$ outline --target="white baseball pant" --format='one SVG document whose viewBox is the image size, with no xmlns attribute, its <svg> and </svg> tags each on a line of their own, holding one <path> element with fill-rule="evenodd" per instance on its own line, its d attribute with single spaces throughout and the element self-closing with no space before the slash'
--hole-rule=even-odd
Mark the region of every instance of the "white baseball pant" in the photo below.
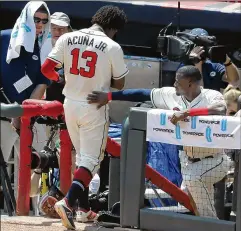
<svg viewBox="0 0 241 231">
<path fill-rule="evenodd" d="M 80 167 L 84 167 L 88 169 L 92 174 L 93 177 L 97 172 L 103 159 L 107 141 L 109 121 L 109 111 L 108 106 L 104 106 L 97 110 L 96 105 L 72 100 L 66 98 L 64 103 L 64 107 L 65 117 L 67 128 L 72 142 L 75 148 L 76 152 L 76 166 Z"/>
<path fill-rule="evenodd" d="M 200 161 L 193 163 L 189 161 L 185 151 L 180 151 L 180 158 L 182 169 L 183 185 L 187 187 L 195 202 L 200 216 L 217 218 L 216 212 L 214 206 L 214 184 L 223 179 L 227 174 L 230 169 L 233 165 L 233 163 L 231 160 L 224 152 L 222 153 L 215 154 L 213 158 L 205 158 Z M 198 154 L 194 155 L 198 157 Z"/>
</svg>

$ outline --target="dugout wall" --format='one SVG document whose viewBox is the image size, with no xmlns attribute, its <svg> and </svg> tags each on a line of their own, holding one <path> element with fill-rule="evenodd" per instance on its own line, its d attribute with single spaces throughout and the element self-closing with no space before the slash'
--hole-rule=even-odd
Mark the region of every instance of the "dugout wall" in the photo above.
<svg viewBox="0 0 241 231">
<path fill-rule="evenodd" d="M 118 159 L 112 159 L 110 169 L 110 184 L 109 207 L 110 207 L 120 198 L 121 205 L 120 224 L 122 228 L 135 228 L 143 230 L 170 231 L 204 231 L 241 231 L 241 162 L 240 160 L 241 150 L 235 150 L 235 175 L 233 199 L 233 210 L 236 216 L 232 221 L 217 220 L 212 218 L 208 218 L 183 214 L 162 209 L 144 208 L 145 176 L 146 144 L 146 135 L 147 113 L 150 109 L 144 108 L 131 108 L 128 117 L 123 125 L 121 147 L 121 161 L 120 168 L 118 168 Z M 120 196 L 118 192 L 118 171 L 120 171 Z M 239 99 L 239 106 L 241 109 L 241 96 Z M 101 228 L 103 231 L 105 228 Z"/>
</svg>

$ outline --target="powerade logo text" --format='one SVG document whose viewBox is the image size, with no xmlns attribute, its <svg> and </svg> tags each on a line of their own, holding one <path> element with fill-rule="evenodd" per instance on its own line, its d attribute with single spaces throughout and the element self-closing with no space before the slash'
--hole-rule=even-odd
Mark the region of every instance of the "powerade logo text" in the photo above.
<svg viewBox="0 0 241 231">
<path fill-rule="evenodd" d="M 232 134 L 224 134 L 214 133 L 213 136 L 216 137 L 229 138 L 234 138 L 234 135 Z"/>
<path fill-rule="evenodd" d="M 214 133 L 212 134 L 212 131 L 210 127 L 209 126 L 206 128 L 206 132 L 205 135 L 206 139 L 208 142 L 212 142 L 212 138 L 211 138 L 212 136 L 214 137 L 221 138 L 219 137 L 226 138 L 234 138 L 234 135 L 232 134 L 224 134 Z"/>
<path fill-rule="evenodd" d="M 193 116 L 195 117 L 191 117 L 189 121 L 189 119 L 185 119 L 184 122 L 191 122 L 191 128 L 192 130 L 196 129 L 197 125 L 197 118 L 199 117 Z M 204 136 L 204 133 L 198 132 L 193 132 L 183 131 L 183 134 L 192 136 L 196 136 L 200 137 Z"/>
<path fill-rule="evenodd" d="M 170 129 L 154 128 L 153 127 L 153 131 L 161 132 L 170 133 L 174 133 L 174 130 Z"/>
<path fill-rule="evenodd" d="M 203 124 L 207 124 L 211 125 L 214 124 L 219 125 L 220 123 L 220 127 L 221 131 L 227 131 L 227 119 L 223 119 L 220 121 L 215 121 L 203 120 L 199 120 L 199 123 Z M 194 118 L 196 117 L 192 117 L 192 119 Z"/>
<path fill-rule="evenodd" d="M 205 137 L 207 141 L 208 142 L 212 142 L 212 137 L 223 138 L 232 138 L 235 136 L 231 134 L 212 133 L 212 128 L 208 125 L 204 133 L 203 132 L 191 131 L 183 131 L 181 132 L 181 129 L 179 124 L 178 123 L 175 127 L 175 131 L 174 129 L 166 128 L 153 128 L 153 131 L 160 132 L 175 134 L 175 138 L 179 140 L 183 138 L 182 137 L 181 134 L 188 136 L 192 136 Z M 223 132 L 227 131 L 227 119 L 222 119 L 221 121 L 209 120 L 203 120 L 205 119 L 198 120 L 198 119 L 197 115 L 193 117 L 186 118 L 182 121 L 185 122 L 190 122 L 191 126 L 192 131 L 193 130 L 197 129 L 197 123 L 201 124 L 214 125 L 220 125 L 220 130 Z M 165 127 L 167 123 L 167 120 L 171 120 L 171 116 L 167 116 L 166 113 L 161 113 L 160 116 L 160 126 Z"/>
<path fill-rule="evenodd" d="M 221 121 L 217 121 L 211 120 L 213 121 L 207 120 L 202 120 L 204 119 L 200 120 L 199 119 L 199 123 L 203 124 L 214 125 L 212 124 L 219 125 L 220 125 L 220 130 L 224 132 L 227 131 L 227 119 L 222 119 Z M 220 137 L 224 138 L 229 137 L 233 137 L 233 135 L 231 134 L 222 134 L 216 133 L 212 134 L 212 130 L 210 126 L 209 125 L 206 129 L 205 134 L 206 139 L 208 142 L 212 142 L 212 137 Z M 197 121 L 197 117 L 191 117 L 191 129 L 196 129 Z M 201 137 L 201 133 L 199 133 L 200 135 Z"/>
<path fill-rule="evenodd" d="M 161 113 L 160 118 L 160 124 L 161 126 L 165 126 L 166 125 L 166 121 L 167 117 L 166 113 Z M 174 133 L 174 130 L 170 129 L 160 128 L 153 128 L 153 131 L 158 131 L 168 133 Z"/>
<path fill-rule="evenodd" d="M 185 135 L 196 136 L 200 136 L 198 137 L 204 136 L 204 133 L 198 132 L 193 132 L 183 131 L 183 134 Z"/>
<path fill-rule="evenodd" d="M 199 120 L 199 123 L 204 124 L 216 124 L 216 125 L 220 124 L 220 121 L 216 121 L 204 120 Z"/>
<path fill-rule="evenodd" d="M 180 126 L 178 123 L 175 128 L 175 131 L 171 129 L 167 129 L 153 128 L 154 131 L 160 131 L 164 132 L 173 133 L 175 132 L 176 139 L 181 139 L 181 131 Z M 160 118 L 160 124 L 161 126 L 165 126 L 167 121 L 167 116 L 166 113 L 161 113 Z M 168 117 L 169 120 L 171 118 L 169 117 Z"/>
<path fill-rule="evenodd" d="M 220 138 L 218 137 L 226 138 L 228 137 L 231 138 L 235 137 L 231 134 L 227 134 L 213 133 L 212 135 L 212 129 L 209 125 L 206 129 L 205 134 L 206 139 L 210 144 L 212 141 L 212 137 L 215 137 Z M 199 120 L 199 123 L 212 125 L 213 124 L 220 125 L 220 130 L 223 132 L 227 131 L 227 123 L 228 125 L 227 119 L 222 119 L 221 121 L 209 120 Z M 191 120 L 191 128 L 193 129 L 197 128 L 196 127 L 197 120 L 194 119 L 197 117 L 192 117 Z"/>
</svg>

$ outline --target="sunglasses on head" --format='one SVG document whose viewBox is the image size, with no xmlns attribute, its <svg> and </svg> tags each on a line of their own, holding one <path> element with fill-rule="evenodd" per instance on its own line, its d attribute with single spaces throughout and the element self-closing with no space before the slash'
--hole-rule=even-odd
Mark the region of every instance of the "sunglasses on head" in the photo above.
<svg viewBox="0 0 241 231">
<path fill-rule="evenodd" d="M 42 22 L 43 24 L 47 24 L 49 20 L 48 19 L 48 18 L 43 19 L 36 17 L 34 17 L 34 21 L 35 23 L 39 23 Z"/>
</svg>

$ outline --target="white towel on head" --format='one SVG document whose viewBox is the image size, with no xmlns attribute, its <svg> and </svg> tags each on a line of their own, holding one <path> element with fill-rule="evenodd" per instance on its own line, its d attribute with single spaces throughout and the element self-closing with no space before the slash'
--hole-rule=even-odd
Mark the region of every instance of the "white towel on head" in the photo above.
<svg viewBox="0 0 241 231">
<path fill-rule="evenodd" d="M 34 21 L 34 15 L 38 8 L 42 5 L 44 5 L 48 12 L 48 16 L 49 22 L 45 25 L 44 30 L 41 35 L 38 36 L 41 64 L 45 61 L 52 48 L 51 40 L 50 25 L 50 13 L 46 3 L 42 1 L 29 1 L 25 6 L 16 22 L 12 31 L 6 61 L 8 64 L 13 58 L 18 58 L 20 54 L 21 46 L 23 46 L 27 52 L 33 52 L 35 43 L 36 35 L 36 27 Z"/>
</svg>

